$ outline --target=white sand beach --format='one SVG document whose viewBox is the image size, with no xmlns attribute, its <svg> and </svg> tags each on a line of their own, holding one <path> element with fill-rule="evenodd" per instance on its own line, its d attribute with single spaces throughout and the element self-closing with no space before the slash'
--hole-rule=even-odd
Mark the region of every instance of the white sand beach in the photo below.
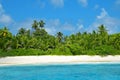
<svg viewBox="0 0 120 80">
<path fill-rule="evenodd" d="M 22 56 L 10 57 L 6 57 L 0 58 L 0 66 L 7 65 L 13 65 L 28 64 L 47 64 L 51 63 L 49 64 L 54 63 L 81 63 L 88 62 L 86 63 L 93 62 L 91 63 L 100 62 L 120 62 L 120 55 L 112 56 L 107 56 L 103 57 L 99 56 L 91 56 L 84 55 L 80 56 Z"/>
</svg>

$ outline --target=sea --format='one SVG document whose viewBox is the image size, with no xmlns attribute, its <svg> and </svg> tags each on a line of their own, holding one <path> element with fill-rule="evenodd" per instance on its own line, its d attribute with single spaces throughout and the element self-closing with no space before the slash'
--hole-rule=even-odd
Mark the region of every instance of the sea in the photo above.
<svg viewBox="0 0 120 80">
<path fill-rule="evenodd" d="M 120 63 L 101 63 L 93 64 L 89 63 L 91 64 L 48 64 L 46 65 L 42 64 L 44 65 L 39 64 L 35 65 L 31 64 L 27 65 L 21 65 L 5 66 L 0 66 L 0 80 L 120 80 Z"/>
</svg>

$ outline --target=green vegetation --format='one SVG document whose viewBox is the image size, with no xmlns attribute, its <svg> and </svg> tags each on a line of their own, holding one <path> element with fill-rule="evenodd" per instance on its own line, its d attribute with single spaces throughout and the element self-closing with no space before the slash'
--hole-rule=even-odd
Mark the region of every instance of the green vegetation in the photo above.
<svg viewBox="0 0 120 80">
<path fill-rule="evenodd" d="M 32 55 L 103 55 L 101 56 L 108 55 L 120 55 L 120 33 L 112 34 L 108 34 L 108 33 L 104 25 L 101 25 L 99 26 L 97 31 L 93 31 L 92 33 L 86 33 L 88 32 L 81 33 L 79 32 L 75 34 L 72 34 L 68 36 L 64 36 L 63 33 L 60 32 L 56 33 L 56 36 L 51 35 L 46 32 L 44 28 L 45 22 L 42 20 L 39 22 L 35 20 L 33 24 L 32 25 L 32 29 L 28 30 L 24 28 L 19 29 L 18 33 L 15 35 L 14 35 L 5 27 L 1 29 L 0 30 L 0 56 L 15 56 Z"/>
</svg>

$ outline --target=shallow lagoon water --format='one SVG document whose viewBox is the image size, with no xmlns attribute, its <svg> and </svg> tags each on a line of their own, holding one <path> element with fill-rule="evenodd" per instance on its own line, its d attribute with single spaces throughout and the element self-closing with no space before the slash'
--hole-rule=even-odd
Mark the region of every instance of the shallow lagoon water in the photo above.
<svg viewBox="0 0 120 80">
<path fill-rule="evenodd" d="M 111 64 L 113 63 L 108 64 L 104 63 L 105 64 L 68 64 L 70 65 L 64 64 L 57 64 L 51 65 L 53 64 L 45 65 L 24 65 L 8 66 L 1 66 L 0 69 L 0 80 L 120 80 L 120 65 L 119 63 Z"/>
</svg>

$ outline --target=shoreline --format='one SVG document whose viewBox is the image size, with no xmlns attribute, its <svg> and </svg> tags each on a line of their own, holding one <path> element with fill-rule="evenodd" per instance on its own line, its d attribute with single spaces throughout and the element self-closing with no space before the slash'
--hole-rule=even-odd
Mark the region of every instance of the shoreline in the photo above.
<svg viewBox="0 0 120 80">
<path fill-rule="evenodd" d="M 10 57 L 6 57 L 0 58 L 0 66 L 4 66 L 17 65 L 24 65 L 28 64 L 26 65 L 33 64 L 33 65 L 36 64 L 34 65 L 45 64 L 76 64 L 80 63 L 78 64 L 94 63 L 120 63 L 120 55 L 110 56 L 112 55 L 102 57 L 100 56 L 96 56 L 98 55 L 94 56 L 83 55 L 77 56 L 53 56 L 48 55 L 44 56 L 20 56 Z"/>
</svg>

